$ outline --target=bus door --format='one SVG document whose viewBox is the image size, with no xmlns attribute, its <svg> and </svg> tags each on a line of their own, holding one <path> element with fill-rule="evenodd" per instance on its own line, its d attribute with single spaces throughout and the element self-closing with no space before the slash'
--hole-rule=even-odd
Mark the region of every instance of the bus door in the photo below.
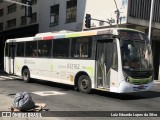
<svg viewBox="0 0 160 120">
<path fill-rule="evenodd" d="M 14 74 L 15 70 L 14 69 L 15 55 L 15 43 L 11 42 L 13 43 L 9 43 L 8 52 L 9 52 L 8 59 L 8 66 L 9 72 L 10 74 Z"/>
<path fill-rule="evenodd" d="M 96 76 L 97 74 L 96 84 L 98 88 L 100 88 L 109 89 L 110 87 L 111 72 L 112 67 L 116 66 L 117 58 L 116 56 L 117 52 L 115 41 L 114 43 L 113 40 L 99 40 L 101 41 L 97 41 L 97 47 L 96 64 L 97 73 Z"/>
</svg>

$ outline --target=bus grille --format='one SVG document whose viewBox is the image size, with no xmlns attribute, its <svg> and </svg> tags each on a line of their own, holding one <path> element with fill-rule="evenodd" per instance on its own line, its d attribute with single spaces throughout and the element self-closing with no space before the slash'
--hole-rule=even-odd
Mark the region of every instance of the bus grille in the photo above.
<svg viewBox="0 0 160 120">
<path fill-rule="evenodd" d="M 131 75 L 130 76 L 135 79 L 146 78 L 148 78 L 152 76 L 153 74 L 153 72 L 149 71 L 143 72 L 138 71 L 134 72 L 131 72 Z"/>
</svg>

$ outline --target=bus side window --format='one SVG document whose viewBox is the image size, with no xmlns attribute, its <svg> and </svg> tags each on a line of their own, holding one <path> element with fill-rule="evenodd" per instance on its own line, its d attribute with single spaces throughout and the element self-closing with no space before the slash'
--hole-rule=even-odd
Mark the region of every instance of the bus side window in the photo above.
<svg viewBox="0 0 160 120">
<path fill-rule="evenodd" d="M 38 42 L 38 51 L 37 51 L 38 53 L 38 57 L 51 57 L 51 50 L 52 44 L 52 40 L 43 41 L 41 40 L 39 41 Z"/>
<path fill-rule="evenodd" d="M 16 55 L 18 57 L 24 57 L 24 42 L 17 42 L 17 46 Z"/>
<path fill-rule="evenodd" d="M 80 38 L 74 38 L 72 39 L 71 48 L 71 57 L 76 58 L 90 58 L 91 56 L 92 51 L 91 53 L 92 49 L 92 41 L 91 37 L 82 37 Z"/>
<path fill-rule="evenodd" d="M 26 48 L 25 53 L 26 57 L 37 57 L 37 53 L 38 55 L 37 50 L 37 41 L 28 41 L 30 42 L 26 42 Z"/>
<path fill-rule="evenodd" d="M 70 44 L 70 40 L 68 39 L 55 39 L 57 40 L 53 40 L 53 57 L 56 57 L 65 58 L 69 57 L 69 52 Z"/>
</svg>

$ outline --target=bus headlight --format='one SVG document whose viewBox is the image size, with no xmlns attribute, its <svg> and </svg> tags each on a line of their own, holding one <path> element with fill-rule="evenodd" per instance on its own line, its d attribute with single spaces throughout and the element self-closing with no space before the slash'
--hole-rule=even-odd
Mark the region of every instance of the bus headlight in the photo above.
<svg viewBox="0 0 160 120">
<path fill-rule="evenodd" d="M 125 73 L 123 73 L 124 77 L 126 82 L 129 82 L 128 75 Z"/>
</svg>

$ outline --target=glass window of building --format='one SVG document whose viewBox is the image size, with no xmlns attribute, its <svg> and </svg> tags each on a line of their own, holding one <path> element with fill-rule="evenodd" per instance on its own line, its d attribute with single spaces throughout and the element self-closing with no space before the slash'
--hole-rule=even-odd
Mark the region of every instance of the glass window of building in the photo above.
<svg viewBox="0 0 160 120">
<path fill-rule="evenodd" d="M 17 7 L 15 3 L 8 6 L 8 14 L 11 13 L 15 12 Z"/>
<path fill-rule="evenodd" d="M 54 5 L 50 7 L 50 26 L 53 26 L 58 25 L 59 19 L 59 4 L 55 5 Z"/>
<path fill-rule="evenodd" d="M 27 23 L 27 18 L 24 16 L 22 16 L 21 19 L 21 25 L 26 25 Z"/>
<path fill-rule="evenodd" d="M 28 0 L 21 0 L 21 3 L 26 4 L 26 1 Z M 21 7 L 22 9 L 26 7 L 22 5 Z"/>
<path fill-rule="evenodd" d="M 3 31 L 3 23 L 0 23 L 0 31 Z"/>
<path fill-rule="evenodd" d="M 0 3 L 3 3 L 3 0 L 0 0 Z"/>
<path fill-rule="evenodd" d="M 8 20 L 7 22 L 7 26 L 8 28 L 16 26 L 16 19 L 11 19 L 13 20 Z"/>
<path fill-rule="evenodd" d="M 0 17 L 2 17 L 4 13 L 4 9 L 0 9 Z"/>
<path fill-rule="evenodd" d="M 31 5 L 33 5 L 37 4 L 37 0 L 31 0 Z"/>
<path fill-rule="evenodd" d="M 35 12 L 36 13 L 32 13 L 32 16 L 30 20 L 31 20 L 30 23 L 34 23 L 37 22 L 37 13 Z"/>
<path fill-rule="evenodd" d="M 77 6 L 77 0 L 69 0 L 71 1 L 67 1 L 67 5 L 66 14 L 66 22 L 68 23 L 72 22 L 76 22 L 76 18 Z"/>
</svg>

